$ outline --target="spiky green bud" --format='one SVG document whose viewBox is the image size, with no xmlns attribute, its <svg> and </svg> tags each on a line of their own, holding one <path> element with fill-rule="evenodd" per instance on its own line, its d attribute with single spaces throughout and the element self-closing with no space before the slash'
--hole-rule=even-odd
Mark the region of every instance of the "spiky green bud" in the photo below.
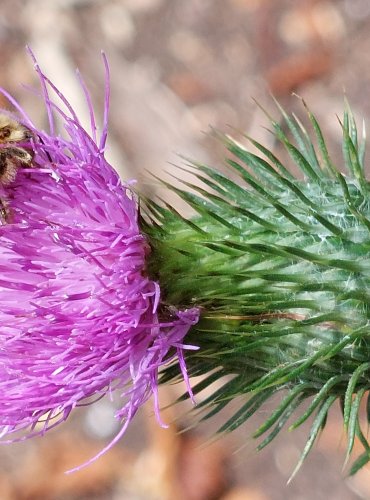
<svg viewBox="0 0 370 500">
<path fill-rule="evenodd" d="M 254 154 L 224 135 L 223 140 L 231 155 L 227 161 L 229 168 L 239 175 L 239 182 L 202 164 L 190 164 L 196 183 L 183 182 L 183 188 L 165 184 L 190 205 L 196 214 L 188 220 L 169 206 L 147 201 L 149 218 L 143 224 L 152 248 L 149 272 L 158 281 L 168 303 L 179 307 L 196 306 L 201 308 L 201 320 L 190 332 L 187 340 L 201 348 L 188 354 L 187 361 L 190 374 L 204 378 L 194 389 L 195 394 L 218 379 L 222 386 L 199 405 L 207 419 L 236 399 L 242 402 L 239 410 L 220 428 L 220 432 L 228 432 L 240 426 L 274 394 L 281 392 L 280 403 L 253 436 L 262 438 L 258 450 L 267 445 L 290 419 L 290 429 L 296 428 L 311 417 L 312 425 L 298 468 L 306 457 L 319 433 L 325 425 L 329 410 L 337 399 L 343 408 L 343 419 L 348 438 L 347 457 L 351 452 L 357 435 L 365 450 L 352 466 L 351 474 L 370 460 L 370 447 L 361 430 L 359 416 L 360 404 L 370 387 L 370 188 L 364 172 L 365 133 L 359 141 L 356 124 L 347 106 L 342 125 L 345 174 L 332 163 L 320 128 L 315 118 L 307 108 L 313 140 L 296 117 L 281 111 L 292 138 L 288 138 L 279 122 L 271 120 L 275 134 L 305 179 L 296 179 L 273 153 L 257 142 L 249 139 L 260 154 Z M 164 382 L 178 377 L 177 367 L 169 367 L 162 377 Z M 302 405 L 308 398 L 310 403 L 302 410 Z"/>
</svg>

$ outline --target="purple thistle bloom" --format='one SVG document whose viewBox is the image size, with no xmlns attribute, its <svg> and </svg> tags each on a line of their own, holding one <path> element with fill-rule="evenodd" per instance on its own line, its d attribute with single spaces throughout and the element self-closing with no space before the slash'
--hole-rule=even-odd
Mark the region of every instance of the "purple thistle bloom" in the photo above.
<svg viewBox="0 0 370 500">
<path fill-rule="evenodd" d="M 105 57 L 106 79 L 105 107 L 102 131 L 99 139 L 90 97 L 81 79 L 90 113 L 92 134 L 86 132 L 66 99 L 41 71 L 33 58 L 41 82 L 42 96 L 49 118 L 49 132 L 38 130 L 14 99 L 3 90 L 1 91 L 20 112 L 22 123 L 36 135 L 32 145 L 35 152 L 34 168 L 20 168 L 14 182 L 1 189 L 9 204 L 9 221 L 0 227 L 0 423 L 3 437 L 10 442 L 45 432 L 66 419 L 73 408 L 115 390 L 121 392 L 123 403 L 115 416 L 123 423 L 120 432 L 98 456 L 105 452 L 121 437 L 140 406 L 153 394 L 156 414 L 159 420 L 159 406 L 157 397 L 158 371 L 163 364 L 177 358 L 190 393 L 182 350 L 195 347 L 182 344 L 184 337 L 192 324 L 198 320 L 198 311 L 194 309 L 178 313 L 166 322 L 162 321 L 157 312 L 160 299 L 160 286 L 146 276 L 145 269 L 148 246 L 138 227 L 137 203 L 128 185 L 122 183 L 117 174 L 104 158 L 109 102 L 109 73 Z M 68 137 L 64 138 L 55 133 L 54 113 L 61 117 Z M 59 97 L 60 104 L 54 104 L 49 97 L 50 90 Z"/>
</svg>

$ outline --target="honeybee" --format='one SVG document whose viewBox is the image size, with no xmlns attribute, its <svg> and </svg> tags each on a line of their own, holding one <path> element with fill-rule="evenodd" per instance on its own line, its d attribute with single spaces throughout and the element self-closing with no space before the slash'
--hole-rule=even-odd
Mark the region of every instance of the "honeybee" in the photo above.
<svg viewBox="0 0 370 500">
<path fill-rule="evenodd" d="M 0 113 L 0 182 L 4 185 L 11 183 L 15 179 L 17 171 L 20 167 L 31 167 L 34 156 L 33 147 L 17 146 L 17 143 L 22 143 L 27 142 L 34 138 L 34 134 L 26 127 L 20 123 L 6 115 L 7 114 Z"/>
<path fill-rule="evenodd" d="M 34 134 L 26 127 L 7 115 L 0 112 L 0 184 L 6 185 L 14 181 L 17 171 L 20 167 L 31 167 L 34 156 L 34 152 L 31 145 L 28 147 L 16 145 L 19 143 L 26 143 L 34 138 Z M 9 210 L 5 199 L 0 198 L 0 217 L 3 223 L 9 220 Z"/>
</svg>

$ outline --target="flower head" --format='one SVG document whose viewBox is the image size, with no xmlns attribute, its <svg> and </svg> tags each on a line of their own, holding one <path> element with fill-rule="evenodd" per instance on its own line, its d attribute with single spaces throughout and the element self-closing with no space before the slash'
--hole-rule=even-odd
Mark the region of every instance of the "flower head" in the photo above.
<svg viewBox="0 0 370 500">
<path fill-rule="evenodd" d="M 192 324 L 197 321 L 197 310 L 181 311 L 163 323 L 157 313 L 161 289 L 145 273 L 148 245 L 138 226 L 137 204 L 129 186 L 123 183 L 104 157 L 109 101 L 109 76 L 107 63 L 104 57 L 106 72 L 105 112 L 102 133 L 98 138 L 94 114 L 89 95 L 82 81 L 91 119 L 91 135 L 83 128 L 69 103 L 33 60 L 41 82 L 42 96 L 49 118 L 49 131 L 38 130 L 21 108 L 6 92 L 2 91 L 19 110 L 22 122 L 33 133 L 34 167 L 20 168 L 14 182 L 2 188 L 8 204 L 9 220 L 0 227 L 0 422 L 3 437 L 19 439 L 13 433 L 26 430 L 27 436 L 42 433 L 66 419 L 72 409 L 92 397 L 98 397 L 116 389 L 122 394 L 123 404 L 115 416 L 123 422 L 121 431 L 108 448 L 120 437 L 138 409 L 152 394 L 156 395 L 158 368 L 177 356 L 184 375 L 183 348 L 183 338 Z M 64 138 L 56 133 L 54 114 L 62 119 L 66 133 Z M 54 92 L 59 99 L 59 105 L 52 102 L 48 92 Z M 154 405 L 158 416 L 158 402 Z"/>
</svg>

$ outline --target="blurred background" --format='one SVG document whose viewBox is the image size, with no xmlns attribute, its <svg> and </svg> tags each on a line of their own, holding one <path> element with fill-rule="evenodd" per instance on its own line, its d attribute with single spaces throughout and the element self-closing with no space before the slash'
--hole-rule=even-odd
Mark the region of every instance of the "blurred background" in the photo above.
<svg viewBox="0 0 370 500">
<path fill-rule="evenodd" d="M 208 132 L 211 125 L 227 133 L 234 129 L 244 131 L 273 148 L 271 136 L 264 128 L 268 122 L 251 98 L 255 99 L 278 117 L 270 96 L 271 91 L 287 109 L 303 115 L 300 102 L 292 93 L 302 95 L 320 120 L 336 156 L 340 148 L 340 129 L 337 116 L 341 114 L 345 90 L 357 118 L 370 117 L 370 2 L 366 0 L 9 0 L 2 0 L 0 7 L 0 85 L 17 97 L 40 127 L 46 126 L 43 106 L 19 84 L 35 85 L 36 81 L 31 62 L 25 51 L 26 43 L 32 47 L 44 71 L 67 96 L 86 124 L 88 118 L 74 68 L 79 67 L 93 96 L 97 111 L 101 116 L 104 87 L 101 48 L 108 55 L 112 78 L 109 159 L 125 179 L 138 178 L 141 188 L 151 192 L 158 189 L 146 171 L 162 176 L 173 168 L 172 163 L 181 164 L 180 154 L 222 167 L 224 152 Z M 215 442 L 210 441 L 217 422 L 183 433 L 178 433 L 189 424 L 188 407 L 177 406 L 163 412 L 163 419 L 173 425 L 164 431 L 157 424 L 148 403 L 119 444 L 97 462 L 67 477 L 63 472 L 94 456 L 119 430 L 112 417 L 115 405 L 104 400 L 89 408 L 75 412 L 69 421 L 43 438 L 0 448 L 0 500 L 172 500 L 251 500 L 370 499 L 370 468 L 365 469 L 349 480 L 343 472 L 344 446 L 339 410 L 335 409 L 325 432 L 297 476 L 290 485 L 286 484 L 306 440 L 308 426 L 290 434 L 285 432 L 268 448 L 257 454 L 251 433 L 256 427 L 258 418 L 226 438 Z M 162 406 L 182 392 L 182 388 L 170 387 L 161 391 Z M 0 108 L 9 104 L 1 97 Z"/>
</svg>

